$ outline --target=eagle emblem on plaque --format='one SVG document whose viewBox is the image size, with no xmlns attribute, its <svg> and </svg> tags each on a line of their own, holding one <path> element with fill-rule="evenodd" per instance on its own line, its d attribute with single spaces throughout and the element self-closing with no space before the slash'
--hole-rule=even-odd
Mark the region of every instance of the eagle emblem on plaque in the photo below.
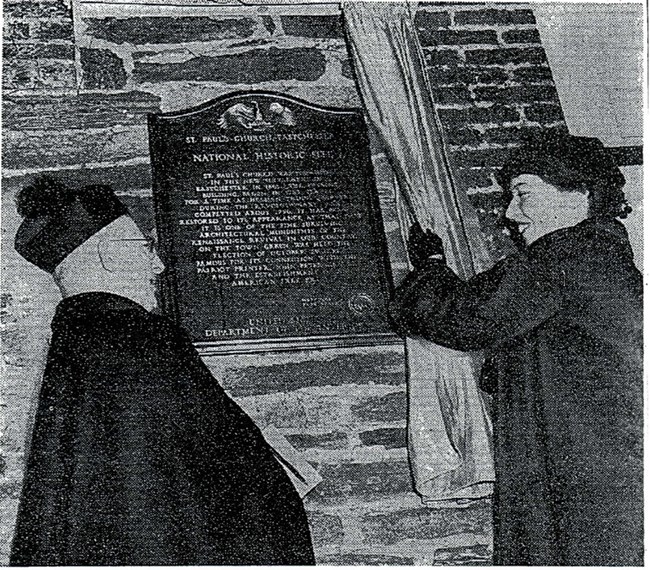
<svg viewBox="0 0 650 570">
<path fill-rule="evenodd" d="M 253 100 L 247 103 L 240 102 L 233 105 L 226 109 L 221 115 L 217 123 L 220 128 L 224 130 L 247 130 L 262 131 L 279 126 L 295 126 L 296 123 L 293 111 L 286 106 L 278 102 L 271 102 L 265 116 L 263 114 L 257 101 Z"/>
</svg>

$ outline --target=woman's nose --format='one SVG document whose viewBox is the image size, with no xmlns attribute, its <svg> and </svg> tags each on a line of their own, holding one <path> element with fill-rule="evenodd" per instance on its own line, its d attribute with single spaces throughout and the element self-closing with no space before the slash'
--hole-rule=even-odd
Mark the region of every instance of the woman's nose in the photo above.
<svg viewBox="0 0 650 570">
<path fill-rule="evenodd" d="M 520 221 L 521 215 L 521 211 L 517 199 L 513 198 L 510 202 L 508 207 L 505 213 L 505 217 L 513 221 Z"/>
</svg>

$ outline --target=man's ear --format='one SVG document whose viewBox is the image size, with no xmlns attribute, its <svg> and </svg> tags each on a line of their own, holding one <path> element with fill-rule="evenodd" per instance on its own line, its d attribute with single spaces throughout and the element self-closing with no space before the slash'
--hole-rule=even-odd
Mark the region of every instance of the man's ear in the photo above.
<svg viewBox="0 0 650 570">
<path fill-rule="evenodd" d="M 104 270 L 111 272 L 115 272 L 119 269 L 118 265 L 120 241 L 107 239 L 104 235 L 97 243 L 97 251 L 100 262 Z"/>
</svg>

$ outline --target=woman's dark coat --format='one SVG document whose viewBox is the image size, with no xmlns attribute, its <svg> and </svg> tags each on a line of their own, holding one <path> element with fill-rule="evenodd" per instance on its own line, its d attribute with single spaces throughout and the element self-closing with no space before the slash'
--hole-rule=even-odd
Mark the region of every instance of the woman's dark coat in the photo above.
<svg viewBox="0 0 650 570">
<path fill-rule="evenodd" d="M 255 424 L 225 393 L 199 357 L 186 335 L 166 318 L 152 314 L 128 299 L 104 293 L 89 293 L 67 298 L 58 307 L 52 325 L 53 335 L 41 392 L 11 555 L 11 565 L 81 565 L 314 564 L 306 515 L 300 498 Z"/>
<path fill-rule="evenodd" d="M 487 349 L 482 376 L 482 387 L 496 396 L 494 421 L 496 474 L 495 515 L 495 564 L 570 565 L 642 565 L 642 276 L 634 265 L 625 228 L 616 220 L 591 220 L 545 235 L 520 254 L 502 260 L 494 268 L 464 283 L 443 263 L 430 261 L 426 267 L 410 274 L 397 292 L 391 313 L 399 330 L 459 350 Z"/>
</svg>

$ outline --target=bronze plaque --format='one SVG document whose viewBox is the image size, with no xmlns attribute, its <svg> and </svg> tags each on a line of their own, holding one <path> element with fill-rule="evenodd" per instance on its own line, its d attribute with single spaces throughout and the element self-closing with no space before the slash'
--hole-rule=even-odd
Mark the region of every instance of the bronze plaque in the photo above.
<svg viewBox="0 0 650 570">
<path fill-rule="evenodd" d="M 388 327 L 387 306 L 391 284 L 386 245 L 364 121 L 359 110 L 320 107 L 289 96 L 266 92 L 243 92 L 221 97 L 197 107 L 177 112 L 149 115 L 149 126 L 156 215 L 162 258 L 167 267 L 162 306 L 184 326 L 198 347 L 217 352 L 382 343 L 397 340 Z"/>
</svg>

